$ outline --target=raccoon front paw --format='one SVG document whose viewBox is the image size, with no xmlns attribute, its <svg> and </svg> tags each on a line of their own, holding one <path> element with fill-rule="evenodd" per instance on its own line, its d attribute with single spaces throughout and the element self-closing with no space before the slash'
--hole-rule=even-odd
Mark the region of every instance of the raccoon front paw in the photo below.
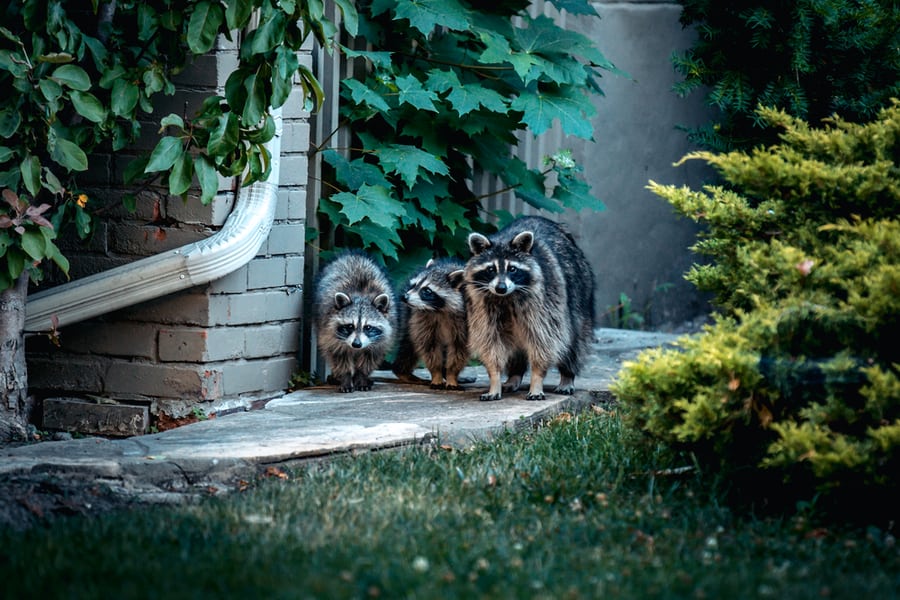
<svg viewBox="0 0 900 600">
<path fill-rule="evenodd" d="M 525 396 L 525 400 L 530 401 L 540 401 L 545 400 L 545 396 L 542 392 L 540 393 L 529 393 Z"/>
<path fill-rule="evenodd" d="M 460 385 L 456 385 L 446 384 L 443 389 L 450 391 L 462 391 L 466 389 L 464 387 Z"/>
<path fill-rule="evenodd" d="M 443 383 L 430 383 L 429 385 L 430 389 L 437 390 L 442 390 L 449 389 L 447 385 Z"/>
<path fill-rule="evenodd" d="M 352 385 L 342 385 L 338 386 L 338 391 L 342 393 L 348 393 L 353 391 L 354 389 Z"/>
<path fill-rule="evenodd" d="M 483 393 L 480 397 L 480 401 L 496 401 L 501 399 L 501 395 L 499 394 Z"/>
<path fill-rule="evenodd" d="M 372 389 L 373 385 L 373 381 L 370 379 L 366 379 L 362 380 L 358 380 L 355 385 L 355 389 L 359 391 L 368 391 Z"/>
<path fill-rule="evenodd" d="M 567 385 L 565 386 L 561 385 L 554 388 L 554 393 L 565 395 L 570 395 L 574 394 L 574 385 Z"/>
</svg>

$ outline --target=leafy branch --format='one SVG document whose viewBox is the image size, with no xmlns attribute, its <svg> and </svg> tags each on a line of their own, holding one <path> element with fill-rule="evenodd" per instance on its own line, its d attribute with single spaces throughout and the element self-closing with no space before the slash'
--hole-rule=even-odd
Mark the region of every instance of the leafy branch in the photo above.
<svg viewBox="0 0 900 600">
<path fill-rule="evenodd" d="M 530 168 L 512 153 L 520 130 L 538 136 L 558 123 L 564 134 L 588 139 L 592 138 L 593 97 L 601 92 L 597 81 L 603 72 L 621 74 L 586 37 L 561 28 L 549 17 L 527 15 L 523 1 L 504 0 L 487 6 L 463 0 L 379 0 L 359 3 L 359 30 L 365 34 L 366 50 L 354 50 L 353 40 L 339 47 L 349 61 L 366 61 L 365 77 L 341 82 L 341 118 L 354 136 L 353 149 L 328 147 L 326 141 L 318 143 L 324 162 L 332 168 L 331 183 L 341 190 L 320 199 L 319 212 L 339 246 L 364 247 L 391 262 L 419 262 L 422 254 L 461 254 L 464 250 L 462 231 L 489 229 L 480 201 L 488 195 L 474 191 L 470 183 L 484 173 L 501 181 L 499 194 L 511 191 L 530 205 L 553 212 L 566 208 L 600 210 L 604 206 L 591 192 L 570 152 L 560 149 L 541 167 Z M 574 14 L 598 17 L 588 1 L 562 0 L 554 4 Z"/>
</svg>

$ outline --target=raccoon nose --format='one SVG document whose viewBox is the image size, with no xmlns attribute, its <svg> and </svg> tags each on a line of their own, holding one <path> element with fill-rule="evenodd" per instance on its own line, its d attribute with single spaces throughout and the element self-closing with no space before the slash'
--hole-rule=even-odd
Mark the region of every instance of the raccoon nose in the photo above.
<svg viewBox="0 0 900 600">
<path fill-rule="evenodd" d="M 502 295 L 506 294 L 508 289 L 506 283 L 504 282 L 500 282 L 495 286 L 495 290 L 498 294 Z"/>
<path fill-rule="evenodd" d="M 358 339 L 354 339 L 351 344 L 352 347 L 358 349 L 362 347 L 362 342 Z"/>
</svg>

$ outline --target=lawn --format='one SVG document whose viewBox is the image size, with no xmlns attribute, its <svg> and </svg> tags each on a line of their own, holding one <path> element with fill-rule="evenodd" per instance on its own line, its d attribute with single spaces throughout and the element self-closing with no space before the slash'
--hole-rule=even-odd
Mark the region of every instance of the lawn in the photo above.
<svg viewBox="0 0 900 600">
<path fill-rule="evenodd" d="M 20 532 L 0 531 L 0 574 L 4 598 L 475 598 L 900 598 L 900 551 L 891 532 L 881 528 L 817 522 L 806 512 L 787 516 L 755 515 L 721 505 L 711 485 L 692 471 L 678 470 L 661 455 L 635 448 L 617 415 L 600 411 L 557 420 L 533 432 L 510 433 L 491 443 L 478 442 L 463 450 L 438 445 L 345 457 L 260 480 L 241 493 L 188 506 L 127 510 L 90 517 L 69 517 Z"/>
</svg>

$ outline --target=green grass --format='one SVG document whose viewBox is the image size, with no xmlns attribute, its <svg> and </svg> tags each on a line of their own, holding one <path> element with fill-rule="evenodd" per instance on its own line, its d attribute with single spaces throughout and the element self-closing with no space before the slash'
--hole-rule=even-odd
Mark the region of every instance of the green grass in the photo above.
<svg viewBox="0 0 900 600">
<path fill-rule="evenodd" d="M 900 550 L 889 533 L 875 528 L 824 527 L 801 516 L 774 518 L 739 513 L 717 503 L 715 495 L 694 475 L 666 475 L 664 458 L 627 445 L 621 422 L 615 416 L 591 414 L 460 450 L 414 448 L 346 457 L 291 473 L 288 480 L 267 479 L 244 492 L 190 506 L 132 510 L 86 518 L 66 518 L 19 533 L 0 532 L 0 573 L 4 598 L 156 597 L 167 598 L 686 598 L 895 598 L 900 596 Z"/>
</svg>

